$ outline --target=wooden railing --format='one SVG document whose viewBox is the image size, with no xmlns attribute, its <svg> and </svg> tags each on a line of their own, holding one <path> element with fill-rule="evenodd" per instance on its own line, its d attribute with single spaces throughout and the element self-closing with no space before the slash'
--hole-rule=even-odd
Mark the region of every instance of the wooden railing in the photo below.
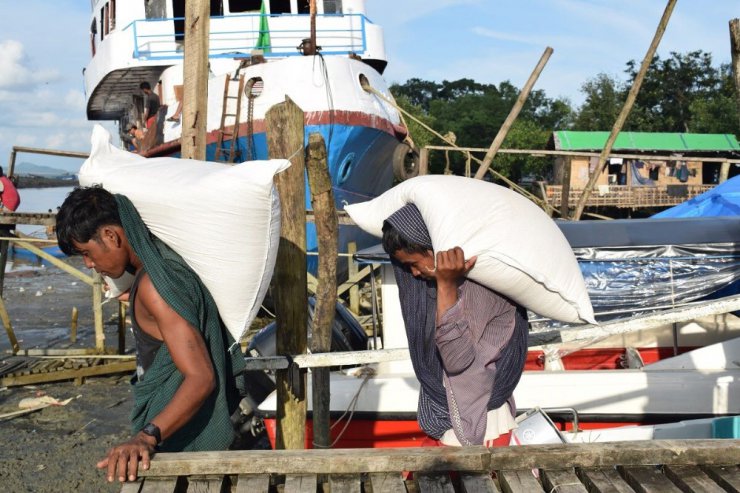
<svg viewBox="0 0 740 493">
<path fill-rule="evenodd" d="M 641 186 L 610 185 L 597 187 L 589 197 L 586 206 L 591 207 L 607 206 L 623 208 L 655 207 L 670 206 L 676 205 L 703 193 L 715 187 L 717 185 L 674 185 L 670 188 L 665 186 Z M 562 186 L 556 185 L 549 185 L 544 187 L 547 202 L 554 207 L 559 207 L 561 203 Z M 571 189 L 568 198 L 569 206 L 575 207 L 584 191 Z M 683 189 L 677 187 L 685 187 L 685 194 Z"/>
</svg>

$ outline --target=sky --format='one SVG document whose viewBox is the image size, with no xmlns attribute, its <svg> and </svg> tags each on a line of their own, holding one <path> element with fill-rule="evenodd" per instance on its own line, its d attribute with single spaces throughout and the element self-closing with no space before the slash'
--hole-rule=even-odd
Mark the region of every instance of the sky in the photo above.
<svg viewBox="0 0 740 493">
<path fill-rule="evenodd" d="M 584 101 L 579 89 L 583 83 L 602 72 L 624 81 L 625 64 L 630 60 L 641 61 L 645 55 L 668 0 L 366 0 L 367 16 L 384 29 L 388 66 L 384 75 L 389 83 L 402 83 L 413 77 L 434 81 L 468 78 L 484 83 L 498 84 L 506 79 L 519 88 L 526 82 L 547 46 L 553 47 L 554 52 L 535 85 L 535 89 L 543 89 L 548 97 L 567 97 L 575 107 Z M 69 150 L 88 151 L 92 123 L 86 120 L 82 71 L 90 57 L 89 38 L 90 0 L 0 0 L 0 165 L 6 166 L 12 145 Z M 740 0 L 678 0 L 658 50 L 660 57 L 697 50 L 712 53 L 715 66 L 731 61 L 728 21 L 740 16 Z M 17 159 L 74 171 L 79 168 L 80 160 L 21 154 Z"/>
</svg>

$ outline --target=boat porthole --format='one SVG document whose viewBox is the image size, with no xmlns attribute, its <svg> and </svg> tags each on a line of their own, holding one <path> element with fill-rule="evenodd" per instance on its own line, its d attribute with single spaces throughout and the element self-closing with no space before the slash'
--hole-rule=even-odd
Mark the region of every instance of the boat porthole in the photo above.
<svg viewBox="0 0 740 493">
<path fill-rule="evenodd" d="M 255 98 L 261 95 L 263 91 L 264 87 L 264 83 L 262 77 L 254 77 L 247 80 L 244 91 L 246 96 L 251 98 Z"/>
<path fill-rule="evenodd" d="M 355 155 L 354 153 L 349 153 L 343 160 L 340 165 L 338 169 L 338 183 L 342 184 L 349 178 L 353 163 Z"/>
<path fill-rule="evenodd" d="M 363 90 L 368 91 L 371 87 L 368 79 L 364 74 L 360 74 L 359 77 L 359 83 Z"/>
</svg>

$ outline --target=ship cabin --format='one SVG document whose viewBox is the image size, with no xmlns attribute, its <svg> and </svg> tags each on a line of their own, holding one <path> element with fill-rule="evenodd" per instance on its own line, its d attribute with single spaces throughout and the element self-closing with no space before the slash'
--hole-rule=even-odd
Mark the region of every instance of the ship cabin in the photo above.
<svg viewBox="0 0 740 493">
<path fill-rule="evenodd" d="M 91 59 L 84 72 L 88 120 L 122 120 L 132 106 L 132 94 L 137 94 L 141 81 L 149 81 L 154 89 L 165 70 L 183 62 L 185 26 L 185 0 L 91 0 L 90 37 Z M 209 31 L 209 61 L 212 73 L 225 73 L 254 56 L 259 61 L 306 54 L 305 44 L 310 38 L 309 0 L 210 0 L 211 13 Z M 359 58 L 381 74 L 387 65 L 382 29 L 368 20 L 365 14 L 365 0 L 317 0 L 316 43 L 320 55 L 345 55 Z"/>
<path fill-rule="evenodd" d="M 740 145 L 734 135 L 728 134 L 621 132 L 616 140 L 611 153 L 586 203 L 586 207 L 599 207 L 636 208 L 672 206 L 705 192 L 720 183 L 740 173 Z M 599 156 L 607 141 L 610 132 L 555 131 L 549 140 L 548 149 L 558 153 L 553 165 L 552 184 L 545 186 L 547 201 L 557 209 L 564 204 L 563 193 L 567 194 L 568 207 L 575 207 L 599 161 Z"/>
</svg>

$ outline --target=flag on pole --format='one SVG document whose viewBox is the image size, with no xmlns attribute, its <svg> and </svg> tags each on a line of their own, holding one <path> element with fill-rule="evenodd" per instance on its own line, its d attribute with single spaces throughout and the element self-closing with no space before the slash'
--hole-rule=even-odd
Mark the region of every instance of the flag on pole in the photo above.
<svg viewBox="0 0 740 493">
<path fill-rule="evenodd" d="M 259 35 L 257 40 L 256 49 L 260 49 L 266 53 L 270 52 L 271 41 L 270 37 L 268 21 L 268 14 L 266 13 L 266 9 L 265 0 L 262 0 L 260 14 Z"/>
</svg>

